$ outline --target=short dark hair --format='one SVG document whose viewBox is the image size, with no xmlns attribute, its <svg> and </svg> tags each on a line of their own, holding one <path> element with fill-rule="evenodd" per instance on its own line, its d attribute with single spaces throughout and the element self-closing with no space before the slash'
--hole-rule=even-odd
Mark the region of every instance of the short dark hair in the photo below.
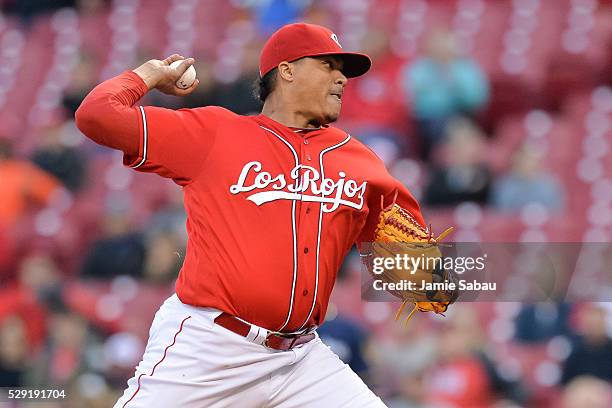
<svg viewBox="0 0 612 408">
<path fill-rule="evenodd" d="M 257 79 L 254 84 L 254 94 L 255 98 L 264 103 L 266 99 L 274 89 L 276 83 L 277 73 L 277 68 L 274 68 L 263 76 Z"/>
</svg>

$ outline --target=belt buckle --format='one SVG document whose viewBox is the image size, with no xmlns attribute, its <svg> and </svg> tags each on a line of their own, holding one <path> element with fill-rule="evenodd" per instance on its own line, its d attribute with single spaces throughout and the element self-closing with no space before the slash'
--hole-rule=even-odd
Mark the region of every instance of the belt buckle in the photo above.
<svg viewBox="0 0 612 408">
<path fill-rule="evenodd" d="M 269 349 L 277 351 L 288 351 L 292 349 L 295 342 L 302 336 L 300 335 L 290 335 L 278 333 L 269 333 L 266 337 L 264 342 L 264 346 Z M 268 342 L 271 337 L 274 337 L 272 336 L 279 337 L 285 339 L 291 340 L 291 342 L 287 348 L 286 349 L 282 348 L 274 348 L 270 346 Z"/>
<path fill-rule="evenodd" d="M 269 349 L 272 350 L 278 351 L 278 350 L 270 346 L 268 342 L 271 337 L 278 335 L 274 332 L 269 332 L 266 336 L 263 343 L 264 346 Z"/>
<path fill-rule="evenodd" d="M 270 331 L 266 336 L 264 341 L 263 343 L 265 347 L 274 350 L 278 351 L 278 350 L 270 346 L 268 342 L 271 337 L 278 337 L 290 339 L 292 336 L 285 333 L 277 332 Z"/>
<path fill-rule="evenodd" d="M 275 336 L 288 339 L 293 339 L 287 350 L 291 350 L 293 346 L 297 339 L 301 337 L 312 333 L 316 330 L 317 326 L 311 326 L 297 332 L 291 333 L 286 333 L 269 331 L 263 343 L 264 346 L 269 349 L 276 350 L 268 345 L 268 341 L 271 336 Z"/>
</svg>

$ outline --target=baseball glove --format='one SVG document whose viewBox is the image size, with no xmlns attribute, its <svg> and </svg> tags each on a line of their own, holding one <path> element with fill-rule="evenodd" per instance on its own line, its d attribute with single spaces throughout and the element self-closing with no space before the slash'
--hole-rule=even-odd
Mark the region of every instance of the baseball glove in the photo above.
<svg viewBox="0 0 612 408">
<path fill-rule="evenodd" d="M 403 302 L 395 317 L 398 321 L 407 303 L 414 303 L 414 307 L 406 319 L 406 324 L 416 311 L 425 312 L 433 311 L 437 314 L 442 314 L 458 297 L 458 289 L 448 290 L 444 284 L 442 289 L 433 290 L 421 289 L 424 283 L 429 284 L 433 283 L 454 282 L 456 287 L 456 273 L 444 269 L 442 255 L 438 244 L 453 230 L 452 226 L 446 230 L 435 239 L 430 230 L 421 226 L 408 211 L 394 203 L 382 209 L 379 218 L 379 222 L 375 231 L 375 242 L 372 243 L 371 256 L 386 258 L 399 258 L 406 261 L 400 269 L 396 263 L 394 268 L 386 268 L 376 277 L 386 283 L 413 282 L 413 289 L 389 290 L 391 294 L 401 299 Z M 381 196 L 381 207 L 383 206 Z"/>
</svg>

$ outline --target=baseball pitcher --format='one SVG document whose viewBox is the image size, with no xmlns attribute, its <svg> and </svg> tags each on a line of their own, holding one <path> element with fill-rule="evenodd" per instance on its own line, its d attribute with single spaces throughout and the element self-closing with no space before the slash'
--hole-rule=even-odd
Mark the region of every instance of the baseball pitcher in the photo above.
<svg viewBox="0 0 612 408">
<path fill-rule="evenodd" d="M 134 104 L 153 88 L 172 95 L 188 95 L 199 82 L 184 90 L 175 83 L 194 61 L 178 55 L 146 63 L 98 85 L 83 102 L 76 114 L 77 127 L 95 142 L 124 152 L 124 164 L 138 171 L 151 172 L 170 179 L 182 187 L 187 215 L 188 244 L 185 259 L 176 284 L 176 294 L 166 300 L 154 318 L 144 356 L 115 407 L 381 407 L 385 405 L 318 337 L 316 329 L 323 322 L 337 272 L 346 254 L 356 242 L 372 240 L 379 223 L 380 205 L 398 204 L 427 236 L 427 231 L 418 204 L 408 190 L 388 173 L 382 161 L 372 151 L 350 135 L 330 125 L 339 117 L 347 79 L 365 74 L 372 64 L 368 55 L 344 52 L 336 35 L 325 27 L 301 23 L 286 25 L 271 36 L 260 54 L 260 97 L 264 103 L 261 115 L 244 117 L 217 106 L 174 110 Z M 184 59 L 177 69 L 169 64 Z"/>
</svg>

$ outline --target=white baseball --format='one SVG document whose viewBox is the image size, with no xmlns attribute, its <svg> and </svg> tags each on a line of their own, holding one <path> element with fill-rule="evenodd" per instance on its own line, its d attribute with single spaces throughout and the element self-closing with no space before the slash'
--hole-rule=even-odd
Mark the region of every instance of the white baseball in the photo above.
<svg viewBox="0 0 612 408">
<path fill-rule="evenodd" d="M 179 79 L 176 83 L 177 87 L 184 89 L 189 88 L 194 82 L 196 78 L 196 71 L 192 64 Z M 180 65 L 183 60 L 179 60 L 171 63 L 170 66 L 171 68 L 176 69 Z"/>
</svg>

